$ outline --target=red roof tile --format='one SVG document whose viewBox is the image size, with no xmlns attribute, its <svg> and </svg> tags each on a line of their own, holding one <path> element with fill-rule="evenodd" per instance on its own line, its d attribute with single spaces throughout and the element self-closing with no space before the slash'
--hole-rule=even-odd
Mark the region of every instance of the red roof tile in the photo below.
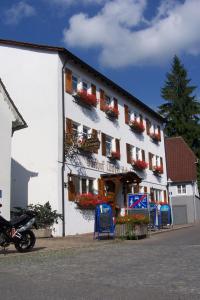
<svg viewBox="0 0 200 300">
<path fill-rule="evenodd" d="M 174 182 L 182 182 L 193 181 L 197 179 L 196 163 L 195 165 L 195 163 L 197 160 L 196 156 L 187 144 L 182 137 L 173 137 L 171 138 L 166 138 L 165 141 L 166 161 L 168 178 L 169 178 Z"/>
</svg>

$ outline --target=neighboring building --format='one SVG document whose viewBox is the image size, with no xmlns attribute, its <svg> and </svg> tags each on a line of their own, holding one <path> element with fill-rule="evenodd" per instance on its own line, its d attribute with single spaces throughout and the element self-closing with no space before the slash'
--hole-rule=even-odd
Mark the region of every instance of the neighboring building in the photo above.
<svg viewBox="0 0 200 300">
<path fill-rule="evenodd" d="M 198 189 L 197 182 L 197 172 L 196 165 L 198 161 L 196 156 L 187 144 L 182 137 L 173 137 L 171 138 L 166 138 L 165 140 L 167 171 L 169 185 L 169 189 L 174 219 L 174 224 L 181 224 L 192 223 L 196 221 L 200 220 L 200 202 Z"/>
<path fill-rule="evenodd" d="M 154 201 L 163 202 L 167 201 L 167 181 L 162 117 L 142 102 L 97 71 L 63 48 L 0 40 L 0 55 L 1 73 L 7 85 L 16 98 L 16 102 L 30 126 L 24 135 L 14 141 L 13 153 L 15 161 L 13 176 L 13 188 L 16 201 L 22 205 L 33 203 L 44 203 L 49 200 L 53 208 L 64 214 L 64 222 L 56 227 L 55 235 L 92 232 L 94 224 L 94 211 L 79 209 L 74 201 L 77 200 L 77 194 L 93 193 L 111 197 L 118 208 L 123 208 L 126 204 L 126 194 L 132 192 L 148 192 Z"/>
<path fill-rule="evenodd" d="M 1 143 L 0 152 L 0 165 L 1 169 L 0 176 L 0 214 L 7 219 L 10 219 L 10 193 L 11 171 L 11 141 L 14 131 L 27 127 L 25 122 L 14 104 L 7 91 L 3 83 L 0 78 L 0 139 Z"/>
</svg>

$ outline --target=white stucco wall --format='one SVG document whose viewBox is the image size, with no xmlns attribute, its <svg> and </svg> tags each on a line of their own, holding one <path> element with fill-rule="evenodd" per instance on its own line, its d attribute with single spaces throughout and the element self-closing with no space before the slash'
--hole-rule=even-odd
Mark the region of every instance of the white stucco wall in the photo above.
<svg viewBox="0 0 200 300">
<path fill-rule="evenodd" d="M 0 189 L 2 192 L 2 198 L 0 198 L 0 204 L 2 204 L 2 207 L 0 207 L 0 212 L 3 217 L 9 220 L 10 218 L 10 189 L 11 167 L 11 145 L 12 125 L 13 115 L 6 101 L 0 86 L 0 146 Z"/>
<path fill-rule="evenodd" d="M 61 104 L 61 63 L 58 54 L 26 49 L 19 49 L 14 47 L 0 46 L 0 53 L 1 77 L 8 89 L 11 96 L 15 99 L 15 103 L 22 114 L 28 125 L 27 129 L 13 137 L 12 158 L 12 206 L 19 205 L 24 206 L 31 203 L 44 203 L 49 201 L 53 208 L 61 212 L 61 186 L 60 181 L 61 165 L 58 161 L 62 161 L 62 148 L 57 147 L 62 137 L 62 129 L 59 128 L 60 124 L 58 118 L 60 114 Z M 55 234 L 61 234 L 61 225 L 57 230 Z"/>
<path fill-rule="evenodd" d="M 153 175 L 153 172 L 148 168 L 143 172 L 136 172 L 144 179 L 140 185 L 147 186 L 149 193 L 151 187 L 162 190 L 166 190 L 167 181 L 165 157 L 164 140 L 162 129 L 162 125 L 159 121 L 154 119 L 150 114 L 137 107 L 130 101 L 128 101 L 123 97 L 115 92 L 101 81 L 97 81 L 92 75 L 90 76 L 82 69 L 77 66 L 68 64 L 67 67 L 72 70 L 72 72 L 89 83 L 95 84 L 97 88 L 97 97 L 99 100 L 99 88 L 101 88 L 110 96 L 118 99 L 119 115 L 118 121 L 114 122 L 108 119 L 103 111 L 100 110 L 100 106 L 98 103 L 97 108 L 90 110 L 74 102 L 72 95 L 65 93 L 65 113 L 66 117 L 71 119 L 76 122 L 99 131 L 99 138 L 101 141 L 101 131 L 107 135 L 120 139 L 120 146 L 121 158 L 118 164 L 128 170 L 133 170 L 130 164 L 127 164 L 126 143 L 128 143 L 137 147 L 145 150 L 145 156 L 147 163 L 149 158 L 148 153 L 150 152 L 163 158 L 164 173 L 160 177 Z M 146 134 L 146 129 L 143 134 L 138 135 L 133 132 L 125 122 L 124 115 L 124 104 L 135 109 L 138 113 L 142 113 L 144 120 L 145 129 L 146 127 L 145 118 L 148 118 L 151 122 L 161 126 L 161 142 L 157 144 L 153 142 L 150 137 Z M 77 209 L 76 204 L 66 201 L 66 232 L 69 234 L 84 233 L 93 231 L 94 223 L 90 213 L 89 218 L 86 211 Z M 112 171 L 106 168 L 109 159 L 102 155 L 101 146 L 97 154 L 93 155 L 100 163 L 104 163 L 105 166 L 104 171 L 100 170 L 94 170 L 88 166 L 84 158 L 80 156 L 82 163 L 85 168 L 82 169 L 84 175 L 93 178 L 99 178 L 101 173 L 112 173 Z M 72 162 L 68 160 L 68 165 L 74 174 L 78 174 L 78 168 L 74 167 Z M 66 167 L 66 174 L 70 169 Z M 67 190 L 66 188 L 66 199 L 67 201 Z M 76 223 L 72 221 L 76 219 Z M 75 224 L 72 226 L 69 224 Z"/>
</svg>

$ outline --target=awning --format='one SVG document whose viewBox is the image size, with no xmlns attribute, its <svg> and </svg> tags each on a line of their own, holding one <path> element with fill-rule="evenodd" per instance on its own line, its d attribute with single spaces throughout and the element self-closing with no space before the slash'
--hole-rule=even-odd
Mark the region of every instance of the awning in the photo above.
<svg viewBox="0 0 200 300">
<path fill-rule="evenodd" d="M 142 179 L 142 178 L 138 176 L 135 172 L 130 172 L 132 171 L 124 173 L 120 173 L 112 174 L 114 173 L 105 174 L 101 174 L 101 178 L 105 180 L 109 180 L 116 179 L 122 182 L 123 183 L 127 183 L 127 184 L 131 183 L 135 184 L 133 183 L 137 184 L 141 183 Z"/>
</svg>

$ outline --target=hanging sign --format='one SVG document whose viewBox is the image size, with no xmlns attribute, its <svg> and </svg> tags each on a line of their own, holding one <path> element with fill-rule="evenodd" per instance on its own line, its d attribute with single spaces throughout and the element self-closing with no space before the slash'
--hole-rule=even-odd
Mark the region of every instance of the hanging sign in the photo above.
<svg viewBox="0 0 200 300">
<path fill-rule="evenodd" d="M 130 209 L 139 208 L 143 209 L 147 209 L 148 207 L 148 195 L 146 194 L 128 194 L 127 208 Z"/>
</svg>

